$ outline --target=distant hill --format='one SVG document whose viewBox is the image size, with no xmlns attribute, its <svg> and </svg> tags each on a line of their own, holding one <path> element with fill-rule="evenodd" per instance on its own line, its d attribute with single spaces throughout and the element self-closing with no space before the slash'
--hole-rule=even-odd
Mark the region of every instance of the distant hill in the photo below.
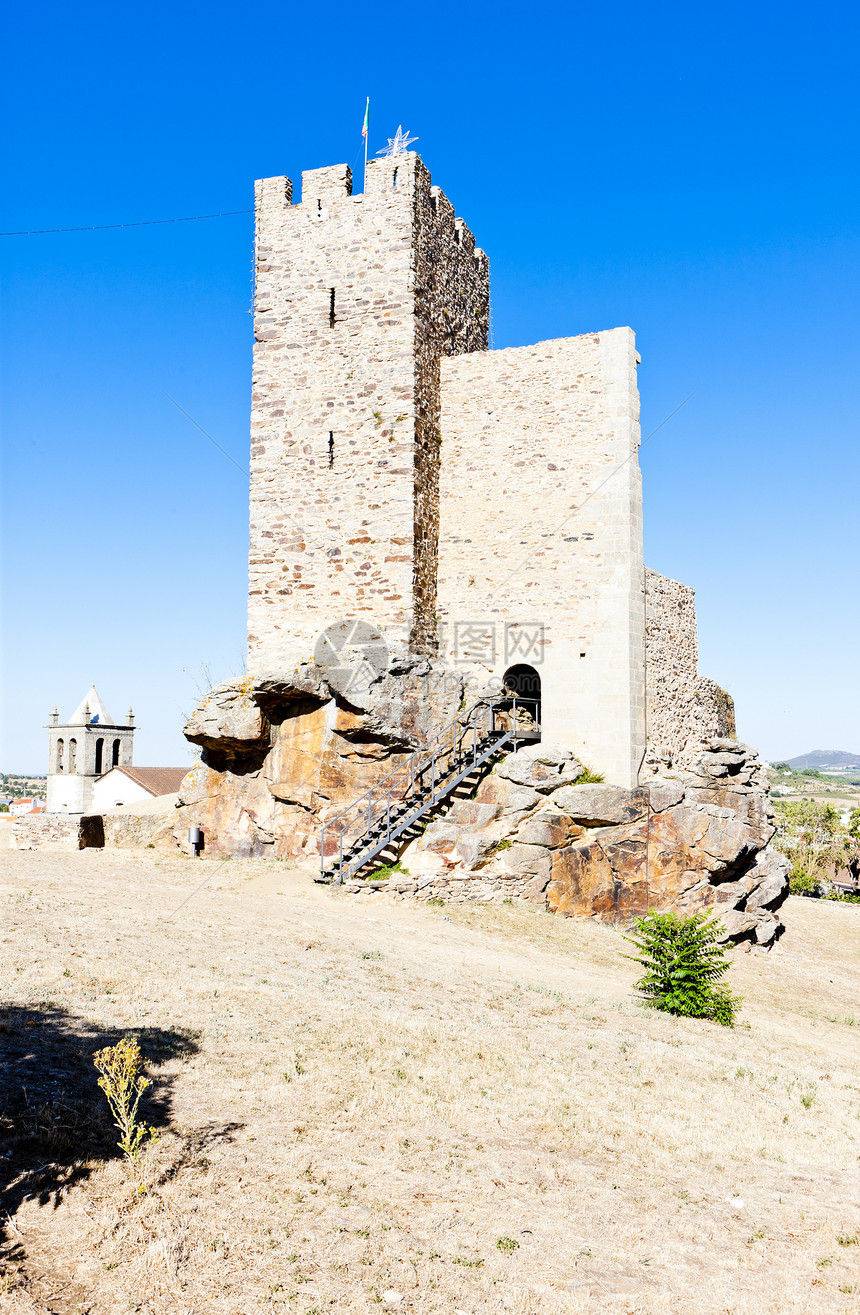
<svg viewBox="0 0 860 1315">
<path fill-rule="evenodd" d="M 860 768 L 860 755 L 837 750 L 816 750 L 786 761 L 790 767 L 796 770 L 807 768 L 815 768 L 822 771 L 846 769 L 851 770 Z"/>
</svg>

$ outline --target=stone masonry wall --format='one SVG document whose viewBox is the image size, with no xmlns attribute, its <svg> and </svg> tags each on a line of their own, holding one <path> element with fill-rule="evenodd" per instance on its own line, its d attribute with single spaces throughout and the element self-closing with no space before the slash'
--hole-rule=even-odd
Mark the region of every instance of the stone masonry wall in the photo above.
<svg viewBox="0 0 860 1315">
<path fill-rule="evenodd" d="M 542 678 L 544 737 L 564 745 L 615 784 L 633 786 L 645 748 L 643 571 L 636 350 L 632 330 L 623 328 L 530 346 L 456 357 L 442 362 L 442 444 L 439 598 L 448 654 L 457 661 L 469 657 L 489 662 L 498 674 L 517 661 L 535 665 Z M 543 627 L 543 643 L 530 648 L 527 640 Z"/>
<path fill-rule="evenodd" d="M 695 593 L 692 588 L 647 569 L 645 573 L 646 603 L 646 650 L 647 732 L 649 752 L 651 759 L 686 767 L 695 759 L 712 737 L 733 737 L 735 733 L 734 705 L 731 697 L 712 680 L 698 676 L 698 659 Z"/>
<path fill-rule="evenodd" d="M 249 617 L 249 666 L 252 671 L 287 668 L 312 655 L 315 638 L 328 623 L 350 616 L 367 620 L 395 639 L 411 637 L 414 648 L 434 647 L 439 441 L 439 361 L 441 354 L 486 348 L 489 298 L 488 262 L 415 154 L 369 162 L 365 194 L 352 196 L 350 171 L 345 165 L 303 173 L 302 204 L 292 205 L 292 183 L 283 177 L 257 183 L 257 275 L 252 422 Z"/>
</svg>

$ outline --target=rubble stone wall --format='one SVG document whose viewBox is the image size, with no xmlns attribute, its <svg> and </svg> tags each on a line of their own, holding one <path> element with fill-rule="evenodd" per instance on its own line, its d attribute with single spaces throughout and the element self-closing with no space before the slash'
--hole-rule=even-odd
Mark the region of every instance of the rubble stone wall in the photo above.
<svg viewBox="0 0 860 1315">
<path fill-rule="evenodd" d="M 733 737 L 736 729 L 733 701 L 730 696 L 711 679 L 698 676 L 698 659 L 695 590 L 646 568 L 645 575 L 646 608 L 645 614 L 647 741 L 652 764 L 660 761 L 688 767 L 712 737 Z"/>
<path fill-rule="evenodd" d="M 80 815 L 55 814 L 45 814 L 30 817 L 26 816 L 15 819 L 6 825 L 11 834 L 10 847 L 19 850 L 50 848 L 75 849 L 81 848 L 81 829 L 82 819 Z"/>
<path fill-rule="evenodd" d="M 257 268 L 252 416 L 249 615 L 249 670 L 287 669 L 312 656 L 317 635 L 328 623 L 357 616 L 422 650 L 434 648 L 439 497 L 439 362 L 441 355 L 486 349 L 489 317 L 488 261 L 414 152 L 368 163 L 365 194 L 354 195 L 346 165 L 304 172 L 301 203 L 293 206 L 291 180 L 275 177 L 257 183 Z"/>
<path fill-rule="evenodd" d="M 439 571 L 439 605 L 449 656 L 490 660 L 499 674 L 517 661 L 534 665 L 541 675 L 544 736 L 563 744 L 615 784 L 634 785 L 645 746 L 642 514 L 635 340 L 631 329 L 623 328 L 523 347 L 455 357 L 442 361 L 442 448 Z M 530 648 L 529 639 L 542 628 L 542 641 Z M 487 635 L 495 648 L 489 658 Z"/>
</svg>

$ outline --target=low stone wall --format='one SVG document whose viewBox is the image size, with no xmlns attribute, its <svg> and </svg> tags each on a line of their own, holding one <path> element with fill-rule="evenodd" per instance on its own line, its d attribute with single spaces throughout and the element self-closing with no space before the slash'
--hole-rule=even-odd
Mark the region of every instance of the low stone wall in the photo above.
<svg viewBox="0 0 860 1315">
<path fill-rule="evenodd" d="M 165 845 L 175 847 L 173 832 L 176 808 L 171 813 L 141 812 L 126 811 L 105 813 L 99 819 L 103 829 L 101 844 L 109 847 L 132 848 L 161 847 Z"/>
<path fill-rule="evenodd" d="M 417 896 L 424 900 L 441 899 L 446 903 L 499 902 L 517 898 L 544 905 L 546 900 L 534 898 L 533 878 L 525 878 L 509 873 L 482 876 L 481 872 L 463 872 L 440 876 L 426 876 L 414 881 L 406 877 L 377 882 L 355 880 L 344 883 L 344 890 L 353 894 L 383 891 L 405 896 Z"/>
<path fill-rule="evenodd" d="M 11 847 L 18 850 L 51 849 L 63 849 L 76 850 L 86 846 L 82 838 L 87 832 L 87 828 L 82 826 L 83 820 L 79 815 L 55 814 L 40 814 L 33 816 L 24 816 L 13 820 L 9 825 L 11 829 Z"/>
</svg>

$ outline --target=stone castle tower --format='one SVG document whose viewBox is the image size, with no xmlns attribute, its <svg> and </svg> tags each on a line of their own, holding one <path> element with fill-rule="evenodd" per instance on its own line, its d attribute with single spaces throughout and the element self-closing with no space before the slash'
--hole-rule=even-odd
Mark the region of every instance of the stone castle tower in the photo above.
<svg viewBox="0 0 860 1315">
<path fill-rule="evenodd" d="M 412 153 L 368 163 L 365 194 L 352 196 L 350 169 L 344 165 L 303 173 L 301 205 L 291 205 L 292 183 L 283 177 L 257 183 L 257 273 L 252 441 L 249 655 L 254 667 L 310 656 L 318 633 L 330 621 L 353 616 L 369 621 L 386 633 L 402 632 L 419 651 L 436 648 L 441 389 L 440 358 L 487 348 L 489 315 L 488 262 L 416 155 Z"/>
<path fill-rule="evenodd" d="M 47 782 L 47 813 L 85 814 L 90 810 L 94 782 L 114 766 L 132 766 L 134 723 L 133 710 L 129 708 L 125 726 L 116 723 L 93 685 L 67 722 L 60 725 L 58 710 L 54 706 L 49 723 L 49 752 Z"/>
<path fill-rule="evenodd" d="M 303 173 L 301 202 L 293 205 L 290 179 L 272 178 L 257 182 L 257 257 L 250 501 L 249 674 L 288 670 L 311 657 L 321 630 L 348 617 L 368 621 L 389 644 L 462 662 L 481 660 L 501 679 L 527 679 L 540 698 L 544 738 L 563 745 L 618 785 L 635 784 L 646 746 L 646 579 L 643 559 L 636 346 L 631 329 L 620 328 L 505 350 L 488 350 L 489 282 L 488 260 L 414 152 L 368 163 L 365 194 L 354 196 L 345 164 Z M 659 722 L 663 688 L 677 707 L 682 684 L 691 701 L 695 680 L 695 613 L 690 590 L 653 588 L 648 632 L 659 639 L 648 680 L 648 702 Z M 667 616 L 684 643 L 665 643 Z"/>
</svg>

